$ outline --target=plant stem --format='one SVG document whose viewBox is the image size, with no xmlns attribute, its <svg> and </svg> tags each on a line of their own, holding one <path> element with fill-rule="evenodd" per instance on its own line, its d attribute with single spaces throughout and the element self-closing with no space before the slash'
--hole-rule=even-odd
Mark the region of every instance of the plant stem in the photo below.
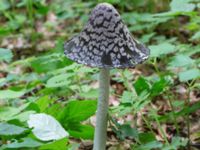
<svg viewBox="0 0 200 150">
<path fill-rule="evenodd" d="M 105 68 L 101 69 L 100 68 L 99 83 L 99 93 L 98 106 L 96 116 L 96 124 L 94 140 L 94 145 L 93 150 L 105 150 L 106 145 L 107 131 L 106 133 L 107 129 L 108 111 L 108 107 L 109 93 L 109 87 L 110 83 L 109 76 L 109 69 L 103 69 Z"/>
<path fill-rule="evenodd" d="M 190 117 L 189 119 L 190 114 L 188 113 L 187 112 L 186 117 L 187 131 L 188 136 L 187 134 L 188 138 L 188 146 L 187 144 L 188 150 L 191 150 L 190 141 Z M 185 101 L 185 107 L 188 107 L 189 109 L 190 105 L 190 95 L 191 89 L 189 88 L 191 88 L 189 84 L 188 93 L 188 97 Z"/>
</svg>

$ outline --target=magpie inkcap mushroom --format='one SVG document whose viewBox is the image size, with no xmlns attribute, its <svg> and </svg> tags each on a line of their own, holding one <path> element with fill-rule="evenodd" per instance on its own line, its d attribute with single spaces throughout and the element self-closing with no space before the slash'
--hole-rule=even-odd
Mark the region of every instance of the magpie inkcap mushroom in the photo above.
<svg viewBox="0 0 200 150">
<path fill-rule="evenodd" d="M 78 63 L 93 67 L 104 68 L 130 68 L 144 61 L 148 58 L 150 52 L 148 48 L 147 48 L 133 37 L 129 31 L 127 27 L 123 22 L 119 14 L 115 8 L 111 5 L 107 3 L 101 3 L 96 6 L 92 11 L 90 15 L 89 19 L 86 25 L 79 35 L 74 37 L 65 43 L 64 47 L 65 51 L 64 52 L 67 57 L 72 60 Z"/>
</svg>

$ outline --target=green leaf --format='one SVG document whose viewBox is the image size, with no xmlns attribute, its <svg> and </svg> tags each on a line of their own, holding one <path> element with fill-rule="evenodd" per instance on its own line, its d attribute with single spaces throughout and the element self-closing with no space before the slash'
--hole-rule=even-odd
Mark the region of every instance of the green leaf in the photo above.
<svg viewBox="0 0 200 150">
<path fill-rule="evenodd" d="M 24 91 L 20 91 L 6 90 L 0 90 L 0 98 L 3 99 L 12 99 L 20 97 L 24 95 L 26 93 Z"/>
<path fill-rule="evenodd" d="M 195 8 L 195 4 L 190 3 L 189 4 L 190 0 L 182 0 L 180 4 L 180 1 L 178 0 L 172 0 L 171 4 L 170 2 L 171 11 L 174 12 L 189 12 L 194 10 Z"/>
<path fill-rule="evenodd" d="M 0 107 L 0 121 L 7 121 L 12 119 L 14 115 L 18 114 L 21 110 L 17 108 L 9 107 Z"/>
<path fill-rule="evenodd" d="M 40 98 L 36 101 L 36 103 L 38 106 L 40 110 L 40 112 L 45 112 L 48 107 L 50 104 L 52 100 L 47 96 L 44 96 Z"/>
<path fill-rule="evenodd" d="M 39 147 L 39 150 L 66 150 L 67 149 L 67 145 L 68 139 L 66 138 L 62 138 L 64 139 L 57 140 L 43 145 Z"/>
<path fill-rule="evenodd" d="M 93 139 L 94 135 L 94 127 L 88 125 L 84 125 L 77 123 L 73 123 L 75 124 L 70 124 L 68 132 L 69 132 L 70 136 L 72 136 L 76 138 L 87 139 Z"/>
<path fill-rule="evenodd" d="M 9 62 L 12 60 L 13 55 L 11 50 L 10 49 L 0 48 L 0 62 L 4 61 Z"/>
<path fill-rule="evenodd" d="M 67 123 L 70 124 L 72 122 L 79 122 L 83 121 L 87 119 L 91 116 L 96 112 L 97 105 L 97 101 L 91 100 L 85 100 L 83 101 L 72 101 L 68 103 L 64 109 L 60 114 L 59 116 L 59 120 L 63 123 Z"/>
<path fill-rule="evenodd" d="M 122 103 L 132 103 L 133 101 L 134 96 L 132 92 L 126 91 L 124 91 L 122 96 L 120 100 Z"/>
<path fill-rule="evenodd" d="M 138 132 L 136 128 L 132 128 L 129 124 L 123 124 L 125 125 L 121 125 L 119 128 L 119 130 L 120 130 L 122 135 L 121 136 L 125 137 L 123 138 L 129 137 L 133 137 L 131 138 L 137 139 L 138 137 Z"/>
<path fill-rule="evenodd" d="M 184 146 L 184 147 L 188 144 L 188 140 L 181 137 L 178 137 L 176 136 L 172 138 L 172 143 L 170 143 L 174 146 L 176 147 L 174 148 L 179 148 L 180 146 Z"/>
<path fill-rule="evenodd" d="M 183 55 L 179 54 L 181 55 L 177 55 L 173 57 L 171 62 L 169 63 L 169 67 L 182 67 L 190 65 L 194 63 L 194 60 L 189 57 L 190 56 Z"/>
<path fill-rule="evenodd" d="M 152 85 L 151 91 L 151 95 L 154 96 L 158 95 L 162 92 L 163 92 L 166 86 L 168 85 L 168 81 L 163 77 L 162 77 Z"/>
<path fill-rule="evenodd" d="M 149 132 L 147 133 L 140 133 L 139 135 L 139 139 L 142 144 L 143 144 L 155 141 L 156 139 L 154 133 Z"/>
<path fill-rule="evenodd" d="M 1 136 L 5 136 L 18 135 L 23 133 L 28 129 L 21 127 L 17 126 L 12 124 L 4 123 L 0 123 L 0 134 Z"/>
<path fill-rule="evenodd" d="M 0 121 L 8 121 L 14 119 L 22 119 L 22 121 L 25 116 L 30 114 L 30 111 L 24 111 L 29 105 L 31 103 L 27 103 L 21 106 L 16 108 L 12 107 L 0 107 Z M 34 112 L 32 111 L 31 111 L 32 113 Z"/>
<path fill-rule="evenodd" d="M 0 3 L 0 11 L 4 11 L 10 8 L 10 4 L 8 0 L 1 0 Z"/>
<path fill-rule="evenodd" d="M 27 123 L 28 123 L 29 128 L 33 128 L 32 132 L 37 138 L 43 141 L 56 140 L 69 136 L 69 135 L 60 124 L 56 119 L 49 115 L 42 113 L 37 113 L 39 114 L 34 114 L 30 115 L 30 117 Z"/>
<path fill-rule="evenodd" d="M 143 78 L 144 77 L 139 77 L 135 83 L 134 84 L 135 89 L 138 95 L 139 95 L 145 90 L 149 91 L 150 89 L 150 87 L 148 81 Z"/>
<path fill-rule="evenodd" d="M 47 81 L 46 87 L 59 87 L 68 86 L 71 82 L 71 80 L 69 78 L 73 76 L 75 74 L 71 73 L 66 73 L 68 74 L 63 74 L 55 76 L 51 78 Z"/>
<path fill-rule="evenodd" d="M 98 97 L 98 90 L 96 89 L 92 89 L 87 92 L 84 92 L 80 93 L 80 97 L 82 97 L 86 99 L 93 99 Z"/>
<path fill-rule="evenodd" d="M 179 79 L 181 82 L 185 82 L 191 80 L 197 79 L 200 78 L 200 70 L 198 69 L 192 69 L 185 71 L 181 72 L 178 74 L 179 78 Z"/>
<path fill-rule="evenodd" d="M 169 43 L 162 43 L 158 45 L 150 45 L 149 47 L 151 51 L 151 57 L 160 57 L 167 54 L 172 53 L 176 51 L 175 46 Z"/>
<path fill-rule="evenodd" d="M 200 40 L 200 31 L 199 31 L 195 33 L 191 38 L 191 40 Z"/>
<path fill-rule="evenodd" d="M 17 149 L 22 148 L 33 148 L 38 147 L 44 144 L 31 138 L 27 137 L 28 138 L 23 138 L 18 141 L 16 141 L 12 143 L 5 145 L 1 146 L 4 148 L 14 148 L 16 149 L 19 148 Z"/>
<path fill-rule="evenodd" d="M 137 148 L 134 149 L 137 150 L 149 150 L 162 148 L 163 144 L 161 142 L 155 141 L 150 142 L 145 144 L 141 144 L 143 145 L 137 147 Z"/>
<path fill-rule="evenodd" d="M 31 64 L 31 65 L 36 72 L 39 73 L 47 72 L 51 71 L 55 71 L 56 69 L 64 67 L 68 65 L 72 64 L 72 61 L 69 60 L 64 57 L 65 56 L 58 53 L 53 53 L 53 54 L 42 56 L 29 60 Z"/>
</svg>

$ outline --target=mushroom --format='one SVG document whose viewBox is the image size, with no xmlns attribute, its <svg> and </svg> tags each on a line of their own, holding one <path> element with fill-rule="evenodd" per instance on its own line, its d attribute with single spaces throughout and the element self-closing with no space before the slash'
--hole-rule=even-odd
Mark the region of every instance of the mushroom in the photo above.
<svg viewBox="0 0 200 150">
<path fill-rule="evenodd" d="M 96 67 L 100 68 L 99 83 L 99 96 L 96 117 L 96 124 L 94 140 L 94 145 L 93 150 L 101 150 L 105 149 L 106 143 L 106 134 L 107 126 L 108 110 L 109 88 L 109 70 L 113 68 L 132 68 L 136 65 L 142 62 L 148 58 L 150 52 L 148 48 L 132 37 L 126 25 L 122 21 L 120 16 L 116 9 L 111 5 L 107 3 L 101 3 L 94 8 L 91 13 L 88 21 L 84 28 L 80 33 L 80 34 L 72 38 L 67 42 L 65 43 L 64 48 L 66 57 L 78 63 L 86 65 L 92 67 Z"/>
</svg>

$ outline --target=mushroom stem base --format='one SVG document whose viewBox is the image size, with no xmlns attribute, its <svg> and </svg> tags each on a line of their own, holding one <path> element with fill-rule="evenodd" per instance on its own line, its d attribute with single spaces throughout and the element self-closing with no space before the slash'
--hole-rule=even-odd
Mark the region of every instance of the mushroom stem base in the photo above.
<svg viewBox="0 0 200 150">
<path fill-rule="evenodd" d="M 93 150 L 105 150 L 106 145 L 107 133 L 107 128 L 108 114 L 108 110 L 109 92 L 109 87 L 110 83 L 109 74 L 109 69 L 104 69 L 104 68 L 100 70 L 99 81 L 99 93 L 98 106 L 96 116 L 96 126 L 95 130 L 94 143 Z"/>
</svg>

